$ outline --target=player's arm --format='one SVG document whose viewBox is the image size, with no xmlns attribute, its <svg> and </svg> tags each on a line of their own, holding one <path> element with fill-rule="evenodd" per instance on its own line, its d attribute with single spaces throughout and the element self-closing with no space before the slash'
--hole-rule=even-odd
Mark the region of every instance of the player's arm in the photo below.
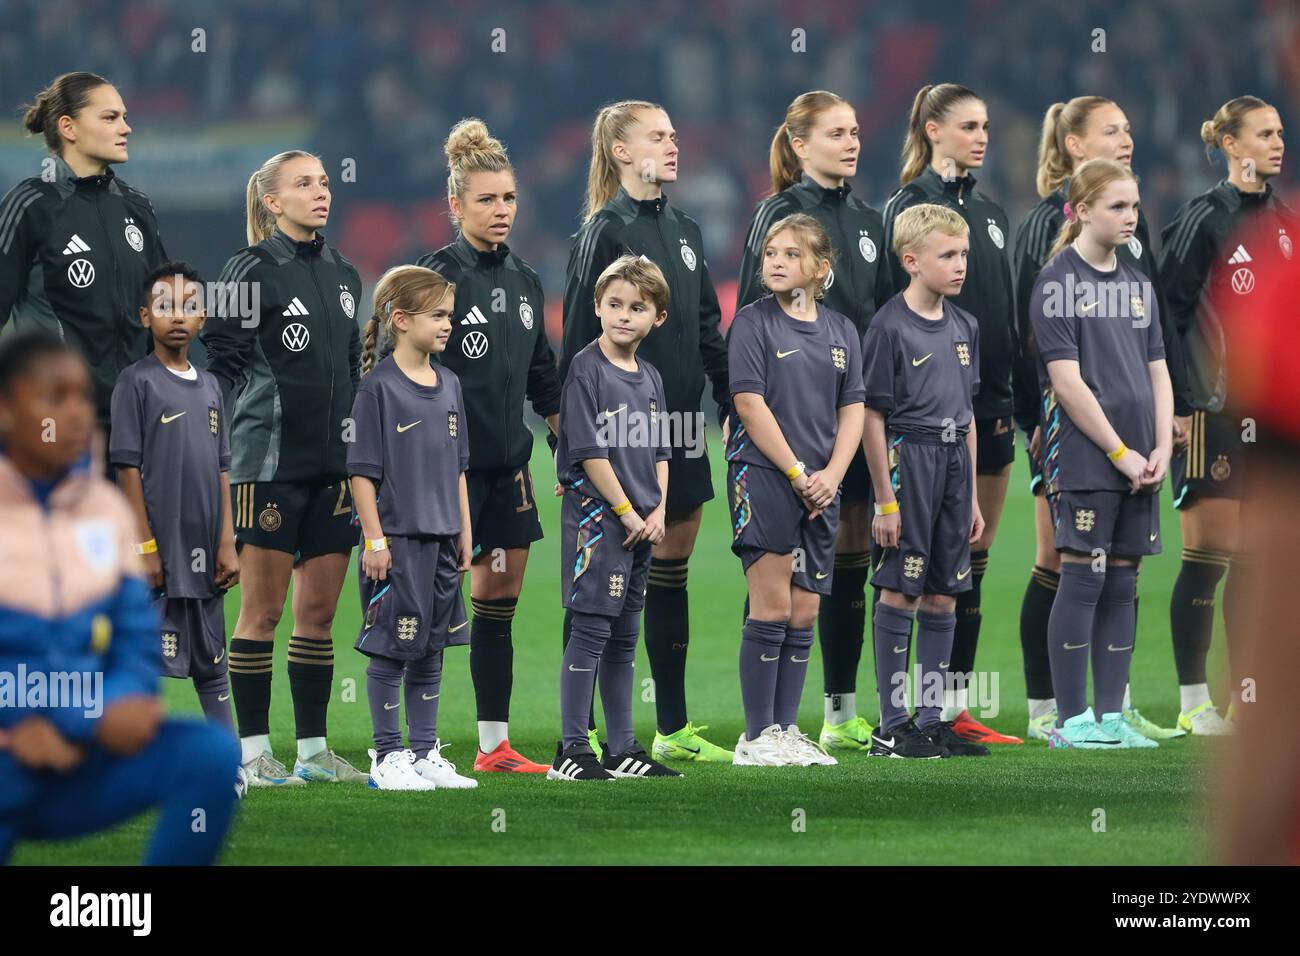
<svg viewBox="0 0 1300 956">
<path fill-rule="evenodd" d="M 561 383 L 566 379 L 569 364 L 575 355 L 602 333 L 595 309 L 595 285 L 602 271 L 617 258 L 621 250 L 621 242 L 614 233 L 620 228 L 613 219 L 597 218 L 588 222 L 575 234 L 567 267 L 562 317 L 562 343 L 558 372 Z"/>
<path fill-rule="evenodd" d="M 221 388 L 224 407 L 233 408 L 235 384 L 242 378 L 252 356 L 258 330 L 264 317 L 260 313 L 261 296 L 245 297 L 238 292 L 246 284 L 252 285 L 257 282 L 260 260 L 250 251 L 244 250 L 232 257 L 226 264 L 218 280 L 220 290 L 217 313 L 205 323 L 200 338 L 207 352 L 208 370 L 216 377 Z M 247 317 L 239 314 L 243 301 L 258 303 L 258 313 Z"/>
<path fill-rule="evenodd" d="M 645 537 L 646 523 L 632 506 L 608 458 L 604 457 L 582 459 L 583 471 L 598 493 L 604 500 L 611 503 L 611 507 L 627 532 L 627 536 L 623 542 L 623 547 L 629 550 Z"/>
<path fill-rule="evenodd" d="M 1144 484 L 1157 485 L 1165 479 L 1172 451 L 1174 398 L 1168 365 L 1163 358 L 1148 362 L 1149 373 L 1152 385 L 1155 405 L 1155 428 L 1156 444 L 1147 462 L 1147 467 L 1143 477 Z"/>
<path fill-rule="evenodd" d="M 985 524 L 978 501 L 977 450 L 977 426 L 973 417 L 965 439 L 971 465 L 971 484 L 972 524 L 969 541 L 973 546 L 983 534 Z"/>
<path fill-rule="evenodd" d="M 150 528 L 144 496 L 141 471 L 137 467 L 119 466 L 117 470 L 117 479 L 119 488 L 127 499 L 133 515 L 140 545 L 148 551 L 142 557 L 146 578 L 151 588 L 157 589 L 164 585 L 163 567 L 154 534 Z"/>
<path fill-rule="evenodd" d="M 886 410 L 867 404 L 864 414 L 863 448 L 872 482 L 874 502 L 877 508 L 888 513 L 873 515 L 872 526 L 873 540 L 882 547 L 897 547 L 901 523 L 898 503 L 891 483 L 886 428 Z"/>
<path fill-rule="evenodd" d="M 462 470 L 458 477 L 458 489 L 461 529 L 459 535 L 459 541 L 460 561 L 458 570 L 462 573 L 469 572 L 473 554 L 472 533 L 472 527 L 466 473 Z"/>
<path fill-rule="evenodd" d="M 222 501 L 221 528 L 219 543 L 215 583 L 218 589 L 225 591 L 238 584 L 240 571 L 234 534 L 230 483 L 228 470 L 222 470 L 220 477 Z"/>
<path fill-rule="evenodd" d="M 1050 381 L 1059 402 L 1073 423 L 1110 458 L 1115 467 L 1130 481 L 1131 489 L 1136 491 L 1142 483 L 1139 478 L 1147 467 L 1146 459 L 1140 454 L 1127 448 L 1105 414 L 1094 394 L 1082 377 L 1078 360 L 1056 359 L 1046 363 Z"/>
<path fill-rule="evenodd" d="M 661 543 L 666 533 L 666 514 L 668 475 L 668 462 L 665 458 L 656 462 L 656 478 L 660 491 L 660 498 L 659 503 L 646 517 L 643 539 L 654 545 Z"/>
<path fill-rule="evenodd" d="M 382 483 L 384 471 L 382 418 L 376 396 L 370 388 L 364 388 L 358 391 L 353 404 L 354 440 L 348 447 L 347 462 L 353 506 L 361 526 L 363 535 L 361 562 L 363 571 L 371 580 L 384 581 L 391 566 L 391 558 L 377 505 L 377 487 Z"/>
<path fill-rule="evenodd" d="M 536 338 L 527 376 L 526 387 L 526 396 L 536 414 L 546 420 L 551 436 L 558 436 L 558 416 L 562 386 L 557 367 L 555 355 L 547 338 L 543 318 L 545 314 L 544 301 L 539 282 L 538 287 L 538 306 L 535 313 L 543 325 Z"/>
<path fill-rule="evenodd" d="M 37 254 L 37 212 L 43 205 L 32 185 L 26 182 L 17 184 L 0 202 L 0 224 L 13 221 L 13 216 L 18 218 L 8 242 L 0 246 L 0 329 L 8 322 L 12 308 L 27 287 L 32 264 Z"/>
<path fill-rule="evenodd" d="M 707 261 L 702 260 L 701 291 L 699 307 L 699 346 L 704 369 L 712 385 L 713 398 L 718 407 L 718 419 L 720 424 L 726 416 L 730 395 L 728 380 L 728 361 L 727 346 L 720 333 L 720 305 L 709 273 Z"/>
<path fill-rule="evenodd" d="M 116 468 L 118 485 L 130 506 L 138 536 L 131 549 L 135 554 L 135 544 L 152 547 L 152 551 L 142 556 L 145 577 L 151 588 L 161 588 L 164 582 L 163 566 L 150 525 L 143 490 L 141 467 L 144 435 L 143 413 L 141 398 L 132 380 L 119 379 L 113 390 L 110 405 L 110 413 L 113 426 L 110 436 L 109 460 Z"/>
</svg>

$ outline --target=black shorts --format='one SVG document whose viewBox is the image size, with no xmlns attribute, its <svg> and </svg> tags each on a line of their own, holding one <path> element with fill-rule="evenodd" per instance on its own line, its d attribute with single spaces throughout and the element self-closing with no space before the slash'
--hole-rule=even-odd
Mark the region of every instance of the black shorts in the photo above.
<svg viewBox="0 0 1300 956">
<path fill-rule="evenodd" d="M 167 677 L 206 680 L 221 676 L 227 672 L 224 607 L 224 594 L 208 598 L 155 598 L 154 605 L 162 620 L 161 637 L 162 674 Z"/>
<path fill-rule="evenodd" d="M 263 482 L 234 484 L 231 488 L 236 545 L 251 544 L 264 549 L 293 554 L 295 562 L 326 554 L 347 553 L 359 542 L 360 530 L 352 524 L 352 504 L 348 480 L 344 476 L 309 482 Z"/>
<path fill-rule="evenodd" d="M 525 548 L 544 537 L 538 515 L 532 477 L 527 465 L 510 468 L 467 470 L 466 477 L 475 554 L 490 553 L 496 549 L 510 549 Z"/>
<path fill-rule="evenodd" d="M 704 444 L 700 443 L 696 448 L 684 448 L 676 444 L 673 448 L 673 456 L 669 461 L 669 479 L 666 512 L 670 514 L 690 512 L 714 497 L 710 465 Z M 688 453 L 694 455 L 698 452 L 697 457 L 688 457 Z"/>
<path fill-rule="evenodd" d="M 609 617 L 643 610 L 652 548 L 649 542 L 642 542 L 629 551 L 622 544 L 627 535 L 623 526 L 610 507 L 598 499 L 566 489 L 562 503 L 561 572 L 562 603 L 566 609 Z"/>
<path fill-rule="evenodd" d="M 357 566 L 363 622 L 354 648 L 365 654 L 400 660 L 416 660 L 449 646 L 469 644 L 469 631 L 461 584 L 458 538 L 451 536 L 417 537 L 390 535 L 388 539 L 393 560 L 385 580 L 373 581 L 366 576 L 360 564 L 364 549 L 358 553 Z"/>
<path fill-rule="evenodd" d="M 892 434 L 889 438 L 891 478 L 901 518 L 899 546 L 884 549 L 872 541 L 872 585 L 916 597 L 924 593 L 954 595 L 972 588 L 969 538 L 972 524 L 971 463 L 966 442 L 930 443 Z"/>
<path fill-rule="evenodd" d="M 1196 409 L 1193 413 L 1188 445 L 1172 457 L 1170 468 L 1175 508 L 1184 509 L 1192 506 L 1198 498 L 1221 498 L 1241 500 L 1244 495 L 1246 447 L 1242 439 L 1242 423 L 1234 417 Z"/>
<path fill-rule="evenodd" d="M 1014 419 L 1009 416 L 995 418 L 983 419 L 976 421 L 976 475 L 999 474 L 1014 461 L 1015 433 Z"/>
<path fill-rule="evenodd" d="M 786 477 L 775 469 L 733 461 L 728 468 L 728 497 L 733 533 L 732 551 L 740 557 L 745 570 L 766 553 L 794 554 L 794 564 L 790 583 L 809 591 L 829 596 L 832 588 L 836 538 L 841 497 L 837 496 L 822 514 L 813 519 Z"/>
<path fill-rule="evenodd" d="M 872 493 L 871 479 L 866 459 L 860 443 L 846 471 L 841 487 L 842 500 L 847 501 L 865 501 L 870 500 Z"/>
<path fill-rule="evenodd" d="M 1162 548 L 1159 535 L 1159 492 L 1132 494 L 1121 491 L 1062 491 L 1047 496 L 1055 533 L 1056 550 L 1088 555 L 1102 552 L 1122 557 L 1139 557 L 1161 553 Z"/>
</svg>

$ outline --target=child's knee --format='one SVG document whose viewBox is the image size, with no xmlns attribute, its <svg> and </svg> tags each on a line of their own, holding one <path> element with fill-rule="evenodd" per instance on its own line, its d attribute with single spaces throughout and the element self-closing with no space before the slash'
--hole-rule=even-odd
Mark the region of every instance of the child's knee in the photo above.
<svg viewBox="0 0 1300 956">
<path fill-rule="evenodd" d="M 935 594 L 927 594 L 922 596 L 920 604 L 921 610 L 931 614 L 950 614 L 955 613 L 956 599 L 953 595 Z"/>
</svg>

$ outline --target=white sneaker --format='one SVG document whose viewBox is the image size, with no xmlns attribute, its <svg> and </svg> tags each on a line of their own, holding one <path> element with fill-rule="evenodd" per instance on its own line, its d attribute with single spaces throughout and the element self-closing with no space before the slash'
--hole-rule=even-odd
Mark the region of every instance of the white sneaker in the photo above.
<svg viewBox="0 0 1300 956">
<path fill-rule="evenodd" d="M 377 758 L 377 752 L 372 748 L 368 752 L 371 759 L 371 766 L 368 786 L 373 789 L 398 791 L 429 790 L 437 789 L 435 784 L 418 774 L 415 769 L 416 755 L 409 749 L 389 752 L 381 763 Z"/>
<path fill-rule="evenodd" d="M 420 777 L 441 789 L 472 789 L 478 786 L 478 780 L 457 774 L 454 764 L 442 757 L 441 750 L 446 746 L 440 740 L 436 740 L 433 749 L 429 750 L 426 756 L 415 760 L 414 770 Z"/>
<path fill-rule="evenodd" d="M 782 740 L 790 756 L 790 763 L 801 766 L 820 765 L 838 765 L 837 759 L 830 755 L 807 735 L 801 732 L 797 726 L 792 724 L 786 729 L 780 732 Z"/>
<path fill-rule="evenodd" d="M 787 745 L 785 745 L 779 725 L 774 724 L 764 729 L 754 741 L 749 741 L 743 733 L 738 740 L 733 756 L 733 765 L 761 766 L 785 766 L 793 763 Z"/>
<path fill-rule="evenodd" d="M 1232 726 L 1222 718 L 1211 701 L 1206 701 L 1188 713 L 1180 713 L 1177 722 L 1177 726 L 1190 734 L 1198 736 L 1220 736 L 1232 734 Z"/>
<path fill-rule="evenodd" d="M 242 766 L 247 786 L 252 787 L 265 787 L 306 786 L 306 781 L 290 773 L 285 766 L 268 753 L 262 753 Z"/>
</svg>

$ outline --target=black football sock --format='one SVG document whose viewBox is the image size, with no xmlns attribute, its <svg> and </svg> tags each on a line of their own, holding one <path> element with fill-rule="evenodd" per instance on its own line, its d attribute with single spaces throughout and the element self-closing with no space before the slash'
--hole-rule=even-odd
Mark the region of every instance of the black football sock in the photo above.
<svg viewBox="0 0 1300 956">
<path fill-rule="evenodd" d="M 1047 634 L 1052 606 L 1060 581 L 1060 573 L 1035 565 L 1025 592 L 1020 615 L 1020 635 L 1027 697 L 1032 700 L 1050 700 L 1053 696 Z"/>
<path fill-rule="evenodd" d="M 1228 571 L 1231 556 L 1225 552 L 1184 547 L 1182 554 L 1182 563 L 1172 591 L 1170 607 L 1170 624 L 1177 676 L 1180 686 L 1207 683 L 1206 663 L 1211 645 L 1218 583 Z"/>
<path fill-rule="evenodd" d="M 688 559 L 660 559 L 651 557 L 644 610 L 645 644 L 654 686 L 657 728 L 660 734 L 670 734 L 682 729 L 687 723 L 685 674 L 689 635 L 689 622 L 687 588 Z"/>
<path fill-rule="evenodd" d="M 470 598 L 473 615 L 470 627 L 470 670 L 476 698 L 477 721 L 508 722 L 512 691 L 513 671 L 512 621 L 517 605 L 517 598 L 487 599 Z"/>
<path fill-rule="evenodd" d="M 269 734 L 269 710 L 271 698 L 273 643 L 269 641 L 256 641 L 235 636 L 231 639 L 229 651 L 229 677 L 238 720 L 239 737 L 249 737 Z"/>
<path fill-rule="evenodd" d="M 292 636 L 288 651 L 288 667 L 297 739 L 326 737 L 327 714 L 332 685 L 334 662 L 334 650 L 332 640 Z"/>
<path fill-rule="evenodd" d="M 1239 701 L 1242 689 L 1241 682 L 1242 650 L 1246 634 L 1246 626 L 1242 619 L 1246 606 L 1245 594 L 1249 586 L 1249 576 L 1254 573 L 1250 556 L 1238 553 L 1232 557 L 1224 588 L 1224 624 L 1230 681 L 1228 706 Z"/>
<path fill-rule="evenodd" d="M 972 680 L 982 619 L 981 608 L 981 584 L 988 562 L 988 551 L 971 551 L 970 562 L 972 587 L 956 596 L 956 623 L 949 672 L 956 680 L 968 682 Z M 965 686 L 959 682 L 958 687 Z"/>
<path fill-rule="evenodd" d="M 855 693 L 857 672 L 863 647 L 866 614 L 865 607 L 865 585 L 869 569 L 870 554 L 866 552 L 836 554 L 831 594 L 823 597 L 820 603 L 818 622 L 819 639 L 823 660 L 824 694 L 828 696 Z"/>
</svg>

